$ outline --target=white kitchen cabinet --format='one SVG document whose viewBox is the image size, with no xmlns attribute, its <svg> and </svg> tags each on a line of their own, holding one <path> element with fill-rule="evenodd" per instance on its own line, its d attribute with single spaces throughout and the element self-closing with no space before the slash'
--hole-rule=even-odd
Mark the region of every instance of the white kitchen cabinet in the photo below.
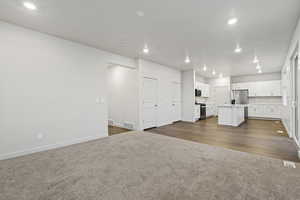
<svg viewBox="0 0 300 200">
<path fill-rule="evenodd" d="M 256 89 L 255 91 L 256 84 L 252 82 L 249 82 L 248 87 L 248 93 L 249 97 L 253 97 L 256 96 Z"/>
<path fill-rule="evenodd" d="M 214 106 L 212 105 L 206 105 L 206 117 L 209 117 L 214 116 Z"/>
<path fill-rule="evenodd" d="M 265 105 L 264 105 L 258 104 L 260 105 L 256 105 L 256 117 L 263 117 L 261 118 L 266 117 L 265 114 Z"/>
<path fill-rule="evenodd" d="M 202 96 L 205 97 L 209 97 L 210 95 L 210 86 L 207 84 L 203 84 L 202 87 L 202 92 L 203 92 Z"/>
<path fill-rule="evenodd" d="M 194 108 L 194 121 L 195 121 L 199 120 L 200 116 L 200 111 L 201 113 L 200 106 L 201 105 L 195 105 Z"/>
<path fill-rule="evenodd" d="M 251 117 L 255 117 L 256 115 L 256 109 L 255 105 L 253 105 L 249 104 L 248 107 L 248 116 Z"/>
<path fill-rule="evenodd" d="M 248 109 L 248 116 L 250 117 L 267 118 L 272 118 L 277 119 L 281 117 L 280 115 L 281 105 L 279 104 L 249 104 Z"/>
<path fill-rule="evenodd" d="M 281 81 L 272 81 L 271 84 L 271 96 L 282 96 L 281 93 Z"/>
<path fill-rule="evenodd" d="M 240 83 L 236 83 L 232 84 L 232 90 L 237 90 L 248 89 L 249 93 L 249 97 L 280 97 L 281 95 L 281 81 L 279 80 L 275 80 L 273 81 L 264 81 L 252 82 Z"/>
<path fill-rule="evenodd" d="M 202 91 L 200 92 L 202 93 L 201 96 L 204 97 L 209 97 L 210 95 L 210 86 L 207 84 L 199 82 L 196 82 L 195 84 L 195 88 Z"/>
<path fill-rule="evenodd" d="M 232 90 L 241 90 L 248 89 L 249 85 L 249 83 L 234 83 L 236 84 L 232 84 Z"/>
<path fill-rule="evenodd" d="M 277 105 L 266 105 L 265 107 L 265 111 L 264 113 L 266 117 L 271 118 L 280 118 L 280 107 Z"/>
</svg>

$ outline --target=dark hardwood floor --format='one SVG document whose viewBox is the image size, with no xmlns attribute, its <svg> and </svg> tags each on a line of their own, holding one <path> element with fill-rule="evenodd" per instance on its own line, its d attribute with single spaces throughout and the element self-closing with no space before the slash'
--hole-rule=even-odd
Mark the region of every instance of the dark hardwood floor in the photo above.
<svg viewBox="0 0 300 200">
<path fill-rule="evenodd" d="M 226 148 L 234 150 L 256 154 L 284 160 L 288 160 L 296 162 L 300 162 L 297 156 L 297 150 L 293 141 L 288 136 L 284 127 L 280 121 L 276 121 L 258 120 L 250 119 L 239 127 L 235 127 L 221 126 L 217 124 L 217 118 L 210 118 L 195 123 L 179 122 L 169 125 L 148 130 L 150 132 L 197 142 Z M 283 133 L 279 133 L 278 131 L 283 131 Z"/>
<path fill-rule="evenodd" d="M 109 136 L 117 134 L 124 133 L 130 131 L 130 130 L 123 128 L 112 126 L 108 126 L 108 134 Z"/>
</svg>

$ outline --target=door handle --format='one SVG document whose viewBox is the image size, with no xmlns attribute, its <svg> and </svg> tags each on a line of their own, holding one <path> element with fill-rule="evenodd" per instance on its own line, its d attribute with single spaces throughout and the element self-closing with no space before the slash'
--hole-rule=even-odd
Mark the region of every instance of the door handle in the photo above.
<svg viewBox="0 0 300 200">
<path fill-rule="evenodd" d="M 158 107 L 158 105 L 155 105 L 155 107 Z"/>
</svg>

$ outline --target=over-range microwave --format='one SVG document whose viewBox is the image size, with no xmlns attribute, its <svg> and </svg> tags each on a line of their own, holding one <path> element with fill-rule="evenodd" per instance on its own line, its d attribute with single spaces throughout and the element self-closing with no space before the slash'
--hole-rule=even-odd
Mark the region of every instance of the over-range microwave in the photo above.
<svg viewBox="0 0 300 200">
<path fill-rule="evenodd" d="M 197 89 L 195 89 L 195 96 L 197 97 L 201 97 L 202 95 L 202 94 L 201 90 Z"/>
</svg>

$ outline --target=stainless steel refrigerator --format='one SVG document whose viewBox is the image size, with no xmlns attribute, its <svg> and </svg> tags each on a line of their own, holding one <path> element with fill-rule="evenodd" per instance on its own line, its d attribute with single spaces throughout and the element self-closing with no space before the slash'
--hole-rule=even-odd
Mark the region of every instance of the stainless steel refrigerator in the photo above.
<svg viewBox="0 0 300 200">
<path fill-rule="evenodd" d="M 247 90 L 233 90 L 232 93 L 232 103 L 237 104 L 241 104 L 245 105 L 244 116 L 245 114 L 245 121 L 247 121 L 248 117 L 248 110 L 249 98 L 248 100 L 249 96 L 249 91 Z"/>
<path fill-rule="evenodd" d="M 248 96 L 248 90 L 234 90 L 232 91 L 233 95 L 232 99 L 235 100 L 235 104 L 247 104 L 249 103 Z"/>
</svg>

